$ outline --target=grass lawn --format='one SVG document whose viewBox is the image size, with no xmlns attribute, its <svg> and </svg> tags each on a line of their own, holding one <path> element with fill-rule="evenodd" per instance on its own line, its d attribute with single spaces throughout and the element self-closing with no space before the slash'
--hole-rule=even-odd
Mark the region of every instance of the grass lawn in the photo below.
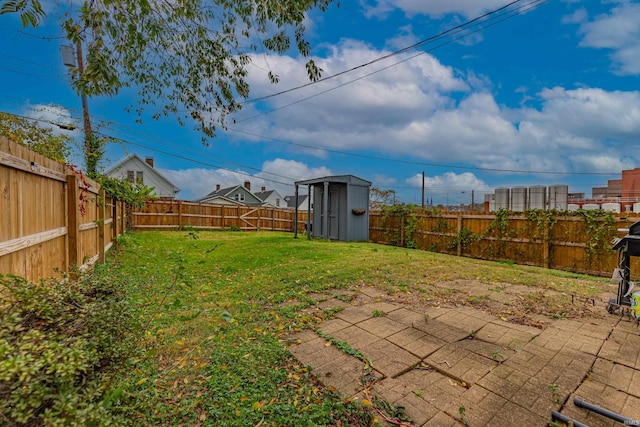
<svg viewBox="0 0 640 427">
<path fill-rule="evenodd" d="M 108 398 L 113 408 L 131 415 L 132 425 L 277 426 L 370 425 L 373 416 L 361 405 L 347 400 L 319 384 L 287 351 L 287 334 L 316 325 L 333 313 L 304 310 L 316 303 L 308 294 L 330 290 L 351 289 L 363 286 L 377 286 L 392 298 L 416 305 L 470 304 L 517 322 L 535 324 L 546 318 L 584 315 L 571 302 L 571 294 L 594 297 L 606 290 L 606 280 L 557 271 L 473 260 L 408 249 L 364 243 L 345 243 L 293 238 L 292 234 L 265 232 L 134 232 L 124 237 L 123 244 L 110 257 L 108 274 L 132 285 L 131 301 L 144 319 L 145 333 L 144 352 L 133 360 L 108 383 Z M 464 283 L 471 283 L 485 291 L 473 293 Z M 493 298 L 510 290 L 514 290 L 511 298 Z"/>
</svg>

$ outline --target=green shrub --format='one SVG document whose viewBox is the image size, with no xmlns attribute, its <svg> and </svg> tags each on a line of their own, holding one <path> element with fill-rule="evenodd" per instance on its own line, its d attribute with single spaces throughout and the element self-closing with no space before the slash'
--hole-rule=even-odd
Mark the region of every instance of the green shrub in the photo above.
<svg viewBox="0 0 640 427">
<path fill-rule="evenodd" d="M 123 424 L 108 409 L 103 402 L 105 373 L 118 362 L 135 353 L 136 332 L 135 312 L 126 300 L 121 284 L 111 280 L 103 274 L 94 274 L 78 282 L 55 279 L 34 283 L 15 276 L 0 276 L 0 424 L 17 425 L 103 425 Z"/>
</svg>

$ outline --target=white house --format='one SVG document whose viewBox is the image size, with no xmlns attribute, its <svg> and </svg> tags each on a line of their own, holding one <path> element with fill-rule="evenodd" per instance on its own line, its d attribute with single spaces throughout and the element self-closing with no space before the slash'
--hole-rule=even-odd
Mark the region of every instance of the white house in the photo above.
<svg viewBox="0 0 640 427">
<path fill-rule="evenodd" d="M 261 191 L 253 194 L 263 202 L 263 206 L 275 207 L 280 208 L 287 208 L 286 202 L 280 194 L 275 190 L 271 190 L 267 191 L 266 187 L 262 187 Z"/>
<path fill-rule="evenodd" d="M 154 193 L 157 197 L 173 199 L 180 189 L 158 171 L 154 167 L 154 161 L 152 157 L 147 157 L 144 161 L 136 154 L 132 154 L 122 160 L 109 170 L 105 172 L 107 176 L 120 179 L 125 179 L 131 182 L 154 188 Z"/>
</svg>

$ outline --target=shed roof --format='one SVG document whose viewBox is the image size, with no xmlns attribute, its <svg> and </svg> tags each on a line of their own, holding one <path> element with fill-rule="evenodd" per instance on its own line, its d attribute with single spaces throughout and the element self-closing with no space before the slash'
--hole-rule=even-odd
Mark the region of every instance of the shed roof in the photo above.
<svg viewBox="0 0 640 427">
<path fill-rule="evenodd" d="M 298 181 L 295 182 L 296 185 L 310 185 L 322 183 L 326 182 L 335 183 L 342 183 L 355 185 L 366 186 L 371 186 L 371 182 L 365 180 L 357 177 L 353 175 L 340 175 L 336 176 L 328 176 L 320 178 Z"/>
</svg>

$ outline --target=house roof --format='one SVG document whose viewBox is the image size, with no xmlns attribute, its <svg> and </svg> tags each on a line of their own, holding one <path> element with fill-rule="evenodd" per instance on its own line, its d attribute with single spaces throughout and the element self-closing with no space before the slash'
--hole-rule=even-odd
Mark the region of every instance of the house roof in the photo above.
<svg viewBox="0 0 640 427">
<path fill-rule="evenodd" d="M 197 201 L 217 197 L 224 197 L 230 194 L 236 189 L 241 186 L 239 185 L 225 188 L 218 189 L 220 190 L 215 190 L 201 198 L 194 200 Z"/>
<path fill-rule="evenodd" d="M 264 201 L 275 192 L 277 191 L 273 190 L 267 190 L 269 191 L 264 191 L 253 193 L 253 194 L 261 200 Z"/>
<path fill-rule="evenodd" d="M 367 186 L 371 186 L 372 183 L 363 179 L 357 177 L 353 175 L 340 175 L 336 176 L 328 176 L 320 178 L 298 181 L 295 182 L 296 185 L 310 185 L 322 183 L 326 182 L 335 183 L 342 183 L 354 185 Z"/>
<path fill-rule="evenodd" d="M 287 204 L 287 207 L 292 208 L 296 206 L 295 200 L 295 196 L 286 196 L 284 199 Z M 298 195 L 298 206 L 307 201 L 308 195 L 304 194 L 306 195 Z"/>
<path fill-rule="evenodd" d="M 163 180 L 173 188 L 175 194 L 181 190 L 160 172 L 158 170 L 151 166 L 139 156 L 137 154 L 133 153 L 120 161 L 115 165 L 109 169 L 103 174 L 109 175 L 120 168 L 130 160 L 133 159 L 137 159 L 141 163 L 143 168 Z"/>
<path fill-rule="evenodd" d="M 248 190 L 242 185 L 238 185 L 230 187 L 215 190 L 203 197 L 194 200 L 194 202 L 200 202 L 204 200 L 219 198 L 224 198 L 228 200 L 233 200 L 233 198 L 229 196 L 233 193 L 238 190 L 246 193 L 251 196 L 255 198 L 260 202 L 262 202 L 262 200 Z M 256 203 L 250 203 L 245 200 L 244 203 L 246 205 L 253 205 Z"/>
</svg>

